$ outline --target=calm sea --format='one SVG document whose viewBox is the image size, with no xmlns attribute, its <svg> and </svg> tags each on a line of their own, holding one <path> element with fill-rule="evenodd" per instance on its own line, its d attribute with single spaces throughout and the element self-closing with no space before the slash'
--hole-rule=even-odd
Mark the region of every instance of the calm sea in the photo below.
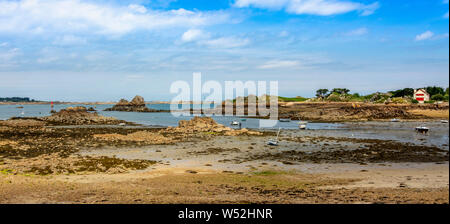
<svg viewBox="0 0 450 224">
<path fill-rule="evenodd" d="M 146 113 L 103 111 L 104 109 L 112 107 L 114 105 L 95 105 L 96 109 L 100 115 L 118 118 L 118 119 L 145 125 L 170 126 L 177 126 L 180 120 L 189 120 L 193 117 L 180 116 L 182 117 L 176 117 L 169 113 Z M 50 105 L 0 105 L 0 120 L 5 120 L 14 117 L 31 117 L 50 116 Z M 241 121 L 241 118 L 237 117 L 219 116 L 214 116 L 212 117 L 216 122 L 230 127 L 231 121 L 240 121 L 242 124 L 242 128 L 250 128 L 255 129 L 260 127 L 260 119 L 246 119 L 246 121 Z M 340 124 L 314 123 L 308 126 L 309 129 L 336 129 L 340 127 Z M 298 123 L 294 121 L 290 122 L 280 122 L 272 129 L 277 129 L 280 127 L 284 129 L 298 129 Z M 170 110 L 170 104 L 147 104 L 149 108 L 160 110 Z M 79 106 L 92 107 L 92 105 L 75 104 L 71 105 L 63 104 L 65 105 L 55 105 L 54 108 L 57 111 L 69 107 Z M 193 105 L 194 108 L 199 108 L 201 105 Z M 24 108 L 18 108 L 19 106 Z"/>
</svg>

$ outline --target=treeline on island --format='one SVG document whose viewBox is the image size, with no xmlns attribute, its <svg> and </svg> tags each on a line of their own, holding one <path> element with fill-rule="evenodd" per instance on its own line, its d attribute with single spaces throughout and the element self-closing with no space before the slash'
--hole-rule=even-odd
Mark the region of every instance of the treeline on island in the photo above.
<svg viewBox="0 0 450 224">
<path fill-rule="evenodd" d="M 33 99 L 28 98 L 30 97 L 0 97 L 0 102 L 37 102 Z"/>
<path fill-rule="evenodd" d="M 414 94 L 414 88 L 406 88 L 393 91 L 390 91 L 386 93 L 378 92 L 366 95 L 361 95 L 357 93 L 352 94 L 350 90 L 346 88 L 335 88 L 331 90 L 325 89 L 320 89 L 316 91 L 316 98 L 309 99 L 312 101 L 319 101 L 342 102 L 361 102 L 384 103 L 418 103 L 418 101 L 413 98 Z M 418 88 L 419 89 L 425 89 L 430 95 L 430 100 L 425 103 L 434 103 L 438 101 L 449 101 L 449 88 L 443 89 L 445 88 L 434 86 L 428 86 L 430 87 Z"/>
</svg>

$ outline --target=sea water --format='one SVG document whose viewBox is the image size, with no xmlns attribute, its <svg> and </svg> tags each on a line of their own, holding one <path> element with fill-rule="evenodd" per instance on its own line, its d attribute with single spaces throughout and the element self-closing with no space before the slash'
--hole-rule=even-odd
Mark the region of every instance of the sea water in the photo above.
<svg viewBox="0 0 450 224">
<path fill-rule="evenodd" d="M 114 105 L 95 105 L 95 109 L 101 115 L 115 118 L 144 125 L 158 126 L 162 126 L 166 127 L 171 126 L 177 126 L 179 121 L 184 120 L 189 120 L 193 118 L 193 116 L 173 116 L 172 113 L 165 112 L 157 113 L 120 112 L 116 111 L 103 111 L 107 108 L 110 108 Z M 0 105 L 0 120 L 5 120 L 14 117 L 34 117 L 49 116 L 51 109 L 50 105 L 31 104 L 33 105 Z M 242 117 L 230 116 L 219 116 L 211 116 L 215 121 L 226 126 L 231 126 L 231 122 L 236 121 L 241 122 L 241 128 L 260 129 L 260 119 L 248 118 L 244 121 L 242 121 Z M 317 129 L 337 129 L 341 128 L 342 124 L 326 123 L 308 123 L 308 129 L 316 130 Z M 273 127 L 267 129 L 277 129 L 281 127 L 283 129 L 298 129 L 298 122 L 293 121 L 291 122 L 279 122 Z M 54 110 L 57 111 L 69 107 L 83 106 L 88 108 L 94 105 L 76 104 L 58 104 L 54 106 Z M 170 104 L 148 104 L 147 107 L 158 110 L 170 110 Z M 194 109 L 198 109 L 202 105 L 191 105 Z"/>
</svg>

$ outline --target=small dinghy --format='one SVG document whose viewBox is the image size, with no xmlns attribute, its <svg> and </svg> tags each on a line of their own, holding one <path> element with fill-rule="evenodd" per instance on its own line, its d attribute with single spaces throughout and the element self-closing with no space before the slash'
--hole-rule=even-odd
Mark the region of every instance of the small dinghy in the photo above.
<svg viewBox="0 0 450 224">
<path fill-rule="evenodd" d="M 282 128 L 279 128 L 276 139 L 275 140 L 271 139 L 269 140 L 267 144 L 271 146 L 278 146 L 278 142 L 279 136 L 281 129 Z"/>
<path fill-rule="evenodd" d="M 240 124 L 240 122 L 236 121 L 232 121 L 231 124 L 233 126 L 239 126 Z"/>
<path fill-rule="evenodd" d="M 289 118 L 284 118 L 286 119 L 281 119 L 278 121 L 283 122 L 291 122 L 291 119 Z"/>
<path fill-rule="evenodd" d="M 416 132 L 423 134 L 427 134 L 428 133 L 430 129 L 428 127 L 422 126 L 421 127 L 417 127 L 415 128 Z"/>
<path fill-rule="evenodd" d="M 244 118 L 240 120 L 244 122 L 248 120 Z"/>
<path fill-rule="evenodd" d="M 299 128 L 302 130 L 306 130 L 308 122 L 301 121 L 303 122 L 299 122 Z"/>
<path fill-rule="evenodd" d="M 397 123 L 395 122 L 400 122 L 400 119 L 394 118 L 396 119 L 392 119 L 391 122 Z"/>
<path fill-rule="evenodd" d="M 450 122 L 447 120 L 441 120 L 441 123 L 448 124 Z"/>
</svg>

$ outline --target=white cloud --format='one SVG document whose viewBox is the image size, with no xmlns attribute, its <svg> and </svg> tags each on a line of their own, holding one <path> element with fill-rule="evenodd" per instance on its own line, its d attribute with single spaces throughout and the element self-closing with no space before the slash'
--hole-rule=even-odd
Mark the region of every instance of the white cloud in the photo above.
<svg viewBox="0 0 450 224">
<path fill-rule="evenodd" d="M 40 64 L 45 64 L 54 62 L 58 60 L 59 58 L 55 56 L 47 56 L 49 57 L 45 57 L 39 58 L 35 61 Z"/>
<path fill-rule="evenodd" d="M 147 11 L 146 7 L 139 5 L 133 4 L 131 4 L 127 7 L 130 9 L 135 12 L 144 14 L 144 13 L 148 12 Z"/>
<path fill-rule="evenodd" d="M 443 18 L 447 18 L 448 20 L 449 16 L 449 12 L 445 13 L 447 14 L 444 14 Z"/>
<path fill-rule="evenodd" d="M 415 39 L 417 41 L 421 41 L 425 40 L 430 39 L 434 36 L 434 33 L 430 31 L 427 31 L 423 33 L 416 36 Z"/>
<path fill-rule="evenodd" d="M 360 29 L 356 29 L 351 31 L 345 34 L 348 36 L 360 36 L 364 35 L 368 33 L 368 29 L 366 28 L 358 28 Z"/>
<path fill-rule="evenodd" d="M 267 69 L 282 68 L 295 67 L 300 65 L 300 63 L 299 61 L 283 60 L 275 60 L 267 62 L 265 64 L 259 67 L 259 69 Z"/>
<path fill-rule="evenodd" d="M 134 81 L 141 80 L 145 78 L 143 75 L 128 75 L 124 78 L 129 81 Z"/>
<path fill-rule="evenodd" d="M 0 47 L 5 47 L 9 45 L 7 42 L 2 42 L 4 43 L 0 43 Z"/>
<path fill-rule="evenodd" d="M 250 42 L 251 41 L 247 38 L 226 37 L 225 37 L 220 37 L 222 38 L 213 39 L 202 42 L 202 44 L 204 44 L 210 47 L 215 48 L 232 48 L 243 47 L 249 44 Z"/>
<path fill-rule="evenodd" d="M 0 0 L 0 32 L 17 33 L 25 32 L 32 33 L 43 33 L 47 32 L 68 33 L 72 33 L 85 32 L 99 34 L 121 35 L 138 30 L 148 30 L 161 29 L 173 27 L 188 27 L 201 26 L 227 22 L 230 16 L 222 11 L 209 11 L 205 12 L 191 11 L 183 9 L 173 10 L 154 10 L 148 9 L 143 6 L 134 4 L 127 6 L 123 6 L 98 2 L 78 0 L 24 0 L 14 1 Z"/>
<path fill-rule="evenodd" d="M 199 45 L 203 45 L 212 48 L 220 48 L 225 49 L 232 48 L 243 47 L 249 44 L 250 40 L 247 38 L 241 38 L 230 36 L 219 37 L 211 38 L 211 34 L 198 29 L 190 29 L 184 33 L 181 37 L 181 42 L 184 43 L 194 42 Z"/>
<path fill-rule="evenodd" d="M 8 61 L 14 58 L 19 55 L 20 55 L 20 50 L 17 48 L 12 48 L 14 49 L 10 49 L 4 52 L 0 51 L 0 57 L 1 61 Z"/>
<path fill-rule="evenodd" d="M 72 35 L 64 35 L 64 36 L 56 38 L 55 42 L 54 40 L 53 43 L 55 45 L 63 45 L 61 46 L 70 45 L 75 45 L 86 44 L 87 40 L 84 38 L 79 37 Z"/>
<path fill-rule="evenodd" d="M 284 9 L 289 13 L 298 14 L 308 14 L 326 16 L 347 13 L 353 11 L 359 11 L 361 15 L 365 16 L 373 14 L 379 7 L 378 2 L 368 5 L 356 2 L 349 1 L 335 0 L 236 0 L 234 6 L 239 8 L 248 7 L 252 7 L 275 10 L 279 10 Z"/>
<path fill-rule="evenodd" d="M 191 29 L 187 31 L 182 35 L 181 40 L 184 42 L 190 42 L 205 38 L 206 36 L 207 38 L 208 34 L 206 34 L 201 30 L 195 29 Z"/>
<path fill-rule="evenodd" d="M 280 31 L 279 37 L 285 37 L 289 36 L 289 32 L 287 31 L 282 31 L 281 33 Z"/>
</svg>

